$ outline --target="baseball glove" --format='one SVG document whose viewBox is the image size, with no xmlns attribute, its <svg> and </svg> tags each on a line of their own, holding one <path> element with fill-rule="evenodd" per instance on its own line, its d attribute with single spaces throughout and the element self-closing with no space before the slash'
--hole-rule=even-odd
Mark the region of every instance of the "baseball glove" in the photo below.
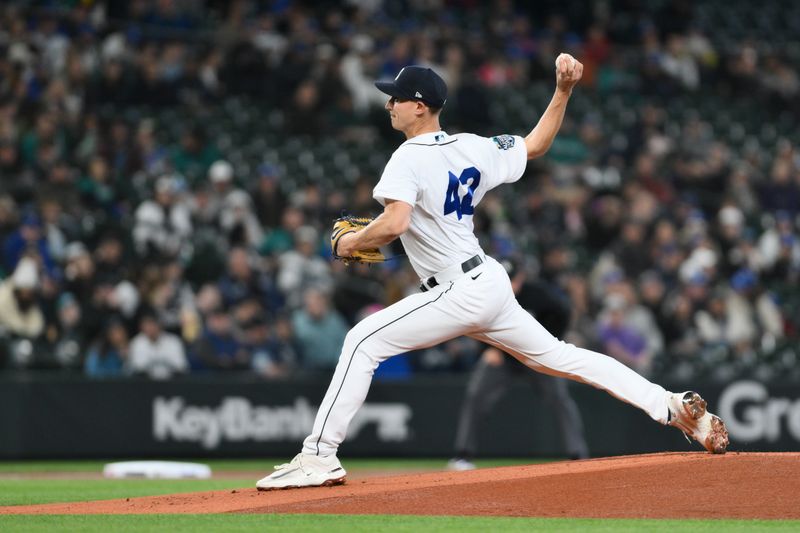
<svg viewBox="0 0 800 533">
<path fill-rule="evenodd" d="M 350 257 L 342 257 L 337 252 L 337 246 L 339 241 L 345 234 L 357 232 L 363 230 L 373 219 L 366 217 L 359 217 L 349 215 L 338 218 L 334 222 L 331 238 L 331 248 L 335 259 L 343 261 L 346 265 L 352 262 L 371 263 L 376 263 L 385 261 L 385 257 L 378 248 L 355 251 Z"/>
</svg>

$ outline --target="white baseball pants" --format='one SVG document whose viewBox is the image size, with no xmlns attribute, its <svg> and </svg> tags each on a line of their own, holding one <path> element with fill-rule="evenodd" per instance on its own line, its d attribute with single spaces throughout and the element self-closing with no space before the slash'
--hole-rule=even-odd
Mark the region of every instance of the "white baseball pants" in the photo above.
<svg viewBox="0 0 800 533">
<path fill-rule="evenodd" d="M 487 256 L 483 264 L 449 281 L 445 281 L 429 291 L 412 295 L 366 318 L 351 329 L 347 336 L 331 382 L 317 414 L 312 433 L 304 440 L 303 453 L 325 456 L 335 454 L 353 417 L 366 399 L 374 371 L 381 362 L 394 355 L 432 346 L 462 335 L 466 335 L 496 347 L 512 355 L 533 370 L 589 384 L 641 409 L 658 422 L 667 423 L 667 393 L 663 387 L 652 383 L 613 358 L 563 342 L 554 337 L 516 301 L 507 272 L 497 261 Z"/>
</svg>

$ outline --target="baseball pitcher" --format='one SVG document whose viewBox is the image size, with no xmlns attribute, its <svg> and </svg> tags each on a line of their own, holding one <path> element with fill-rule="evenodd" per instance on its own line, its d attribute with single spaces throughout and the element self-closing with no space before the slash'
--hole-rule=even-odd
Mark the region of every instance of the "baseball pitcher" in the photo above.
<svg viewBox="0 0 800 533">
<path fill-rule="evenodd" d="M 447 96 L 447 85 L 432 69 L 415 66 L 404 67 L 393 81 L 376 83 L 377 88 L 390 96 L 385 106 L 394 129 L 403 132 L 407 140 L 394 152 L 372 194 L 385 207 L 381 215 L 364 225 L 341 219 L 333 226 L 332 247 L 336 257 L 348 260 L 381 260 L 378 248 L 400 237 L 411 264 L 421 280 L 420 291 L 359 322 L 347 335 L 332 380 L 319 409 L 311 434 L 305 440 L 301 451 L 291 462 L 277 466 L 274 472 L 256 483 L 259 490 L 341 484 L 347 475 L 336 455 L 352 418 L 365 400 L 375 368 L 384 360 L 397 354 L 428 347 L 464 334 L 510 354 L 532 370 L 587 383 L 645 411 L 655 421 L 677 427 L 713 453 L 724 453 L 729 441 L 723 421 L 706 410 L 706 403 L 696 392 L 670 393 L 612 358 L 563 342 L 552 335 L 516 301 L 506 269 L 482 250 L 473 232 L 473 211 L 490 189 L 521 179 L 528 160 L 545 155 L 561 125 L 572 90 L 582 75 L 583 65 L 566 53 L 556 58 L 556 90 L 537 126 L 526 136 L 503 135 L 487 138 L 471 134 L 449 135 L 440 129 L 439 116 Z"/>
</svg>

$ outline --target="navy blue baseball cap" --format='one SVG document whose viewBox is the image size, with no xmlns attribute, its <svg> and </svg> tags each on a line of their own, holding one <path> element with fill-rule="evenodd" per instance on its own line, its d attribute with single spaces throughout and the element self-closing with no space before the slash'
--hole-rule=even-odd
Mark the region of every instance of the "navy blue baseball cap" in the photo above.
<svg viewBox="0 0 800 533">
<path fill-rule="evenodd" d="M 403 68 L 393 81 L 378 81 L 374 84 L 379 90 L 391 96 L 408 100 L 416 100 L 421 101 L 431 107 L 440 108 L 444 106 L 447 96 L 447 86 L 443 79 L 431 69 L 426 67 L 411 65 Z"/>
</svg>

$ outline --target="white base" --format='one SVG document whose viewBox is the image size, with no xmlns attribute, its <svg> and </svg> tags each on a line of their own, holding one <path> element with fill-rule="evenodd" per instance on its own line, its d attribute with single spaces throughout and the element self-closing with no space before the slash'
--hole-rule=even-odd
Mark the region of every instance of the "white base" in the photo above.
<svg viewBox="0 0 800 533">
<path fill-rule="evenodd" d="M 159 461 L 128 461 L 105 464 L 103 471 L 104 478 L 156 478 L 177 479 L 186 478 L 203 479 L 211 477 L 211 470 L 209 466 L 203 464 L 183 462 Z"/>
</svg>

